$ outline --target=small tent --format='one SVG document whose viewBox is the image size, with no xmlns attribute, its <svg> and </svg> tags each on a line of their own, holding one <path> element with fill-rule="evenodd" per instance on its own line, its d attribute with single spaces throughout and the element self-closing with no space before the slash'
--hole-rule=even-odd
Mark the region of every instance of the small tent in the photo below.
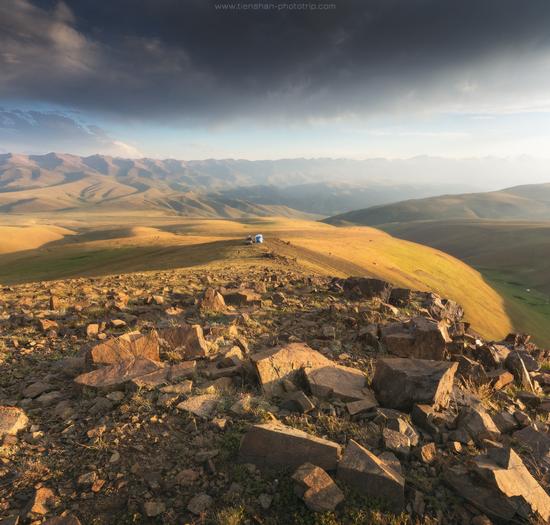
<svg viewBox="0 0 550 525">
<path fill-rule="evenodd" d="M 255 243 L 263 243 L 263 235 L 261 234 L 257 234 L 255 237 Z"/>
</svg>

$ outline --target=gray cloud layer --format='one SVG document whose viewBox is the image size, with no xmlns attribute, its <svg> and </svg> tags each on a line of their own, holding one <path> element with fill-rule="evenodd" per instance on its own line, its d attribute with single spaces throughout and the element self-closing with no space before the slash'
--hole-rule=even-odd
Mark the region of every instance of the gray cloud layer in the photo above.
<svg viewBox="0 0 550 525">
<path fill-rule="evenodd" d="M 12 101 L 38 101 L 131 118 L 210 120 L 217 121 L 248 116 L 297 119 L 368 115 L 383 111 L 466 110 L 523 109 L 546 104 L 550 81 L 547 62 L 550 49 L 550 2 L 542 0 L 335 0 L 336 9 L 324 11 L 266 10 L 229 11 L 216 9 L 213 0 L 119 0 L 115 1 L 79 0 L 63 3 L 51 1 L 3 0 L 0 4 L 0 98 Z"/>
</svg>

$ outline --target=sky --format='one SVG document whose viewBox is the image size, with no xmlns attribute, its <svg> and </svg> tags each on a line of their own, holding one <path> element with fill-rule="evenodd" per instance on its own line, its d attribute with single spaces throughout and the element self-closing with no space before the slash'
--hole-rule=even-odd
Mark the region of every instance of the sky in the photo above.
<svg viewBox="0 0 550 525">
<path fill-rule="evenodd" d="M 0 152 L 43 153 L 53 151 L 86 155 L 97 153 L 119 156 L 192 159 L 215 158 L 271 159 L 300 157 L 403 158 L 425 155 L 455 158 L 531 156 L 550 159 L 550 3 L 546 0 L 339 0 L 312 2 L 232 2 L 225 0 L 65 0 L 1 0 L 0 5 Z"/>
</svg>

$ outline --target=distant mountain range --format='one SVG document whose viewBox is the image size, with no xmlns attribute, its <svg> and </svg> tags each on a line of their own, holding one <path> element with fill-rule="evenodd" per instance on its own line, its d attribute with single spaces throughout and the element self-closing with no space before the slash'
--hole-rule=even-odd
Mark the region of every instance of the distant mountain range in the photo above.
<svg viewBox="0 0 550 525">
<path fill-rule="evenodd" d="M 550 183 L 517 186 L 497 191 L 482 193 L 474 193 L 454 195 L 445 195 L 421 199 L 408 200 L 385 205 L 369 207 L 334 216 L 323 221 L 330 224 L 351 224 L 376 226 L 394 223 L 406 223 L 416 221 L 440 221 L 472 219 L 511 220 L 550 220 Z"/>
<path fill-rule="evenodd" d="M 64 154 L 22 155 L 8 153 L 0 155 L 0 213 L 15 213 L 80 211 L 91 212 L 144 210 L 166 214 L 209 217 L 240 217 L 253 215 L 314 216 L 319 217 L 338 214 L 346 211 L 408 199 L 497 187 L 496 171 L 510 177 L 519 169 L 516 165 L 497 160 L 453 161 L 428 157 L 420 157 L 404 160 L 371 159 L 362 161 L 345 159 L 288 159 L 269 161 L 255 161 L 228 159 L 194 161 L 116 158 L 100 155 L 86 157 Z M 474 175 L 490 165 L 493 175 L 481 178 Z M 534 167 L 533 177 L 540 177 L 540 168 Z"/>
</svg>

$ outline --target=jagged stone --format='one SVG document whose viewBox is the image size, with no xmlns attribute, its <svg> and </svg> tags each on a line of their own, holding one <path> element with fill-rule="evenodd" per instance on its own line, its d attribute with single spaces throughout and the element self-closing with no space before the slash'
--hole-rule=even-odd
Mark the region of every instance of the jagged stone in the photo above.
<svg viewBox="0 0 550 525">
<path fill-rule="evenodd" d="M 202 327 L 199 325 L 182 324 L 176 327 L 172 327 L 159 330 L 159 337 L 165 340 L 171 350 L 179 350 L 182 358 L 191 359 L 208 356 L 208 347 L 204 337 Z"/>
<path fill-rule="evenodd" d="M 194 496 L 189 502 L 187 506 L 187 510 L 196 515 L 200 515 L 209 509 L 213 505 L 214 501 L 212 497 L 205 493 L 201 493 Z"/>
<path fill-rule="evenodd" d="M 382 433 L 382 437 L 385 448 L 397 454 L 397 455 L 405 458 L 409 456 L 410 452 L 411 443 L 409 437 L 395 430 L 388 428 L 383 428 Z"/>
<path fill-rule="evenodd" d="M 493 344 L 491 345 L 486 345 L 479 347 L 476 351 L 475 358 L 481 362 L 488 371 L 503 366 L 505 361 L 511 351 L 507 346 L 499 344 Z"/>
<path fill-rule="evenodd" d="M 344 495 L 337 485 L 327 473 L 321 468 L 309 463 L 303 463 L 294 473 L 292 478 L 295 482 L 295 491 L 297 496 L 301 498 L 309 509 L 315 512 L 325 512 L 334 510 L 338 504 L 344 500 Z"/>
<path fill-rule="evenodd" d="M 160 363 L 146 359 L 136 359 L 129 361 L 125 361 L 118 364 L 103 367 L 99 369 L 79 375 L 73 380 L 77 385 L 97 389 L 109 389 L 116 390 L 133 379 L 158 371 L 162 366 Z"/>
<path fill-rule="evenodd" d="M 410 410 L 415 403 L 422 404 L 428 404 L 438 407 L 443 407 L 447 406 L 452 389 L 454 377 L 458 364 L 449 362 L 399 358 L 382 358 L 377 361 L 372 385 L 381 406 L 401 410 Z"/>
<path fill-rule="evenodd" d="M 533 513 L 537 513 L 547 522 L 550 518 L 550 497 L 533 477 L 524 465 L 520 457 L 510 448 L 497 448 L 491 447 L 486 455 L 477 456 L 473 461 L 474 470 L 489 486 L 507 498 L 519 516 L 526 519 Z"/>
<path fill-rule="evenodd" d="M 514 376 L 509 372 L 505 370 L 501 369 L 497 369 L 492 371 L 487 374 L 487 379 L 495 390 L 499 390 L 505 387 L 510 384 L 514 382 Z"/>
<path fill-rule="evenodd" d="M 512 414 L 506 411 L 501 411 L 491 416 L 495 424 L 501 433 L 507 434 L 514 430 L 518 428 L 518 424 L 516 420 Z"/>
<path fill-rule="evenodd" d="M 381 408 L 376 409 L 377 414 L 373 421 L 385 428 L 387 428 L 397 432 L 403 434 L 409 438 L 411 446 L 416 446 L 419 441 L 419 435 L 413 426 L 405 419 L 404 414 L 396 410 Z"/>
<path fill-rule="evenodd" d="M 422 317 L 416 317 L 406 323 L 394 323 L 386 326 L 381 329 L 381 338 L 382 342 L 386 347 L 389 353 L 402 357 L 408 357 L 422 359 L 442 360 L 446 358 L 447 350 L 446 345 L 452 341 L 448 334 L 445 321 L 435 321 Z"/>
<path fill-rule="evenodd" d="M 389 301 L 390 304 L 401 307 L 409 305 L 411 303 L 413 296 L 412 290 L 405 288 L 393 288 L 391 291 Z"/>
<path fill-rule="evenodd" d="M 548 468 L 550 468 L 550 437 L 547 432 L 543 432 L 538 430 L 532 426 L 526 426 L 526 427 L 513 433 L 513 438 L 521 445 L 529 450 L 534 457 L 541 465 L 544 464 Z"/>
<path fill-rule="evenodd" d="M 404 488 L 405 482 L 402 476 L 392 468 L 383 460 L 379 458 L 353 440 L 350 441 L 339 464 L 337 474 L 338 478 L 354 487 L 366 497 L 383 501 L 393 512 L 400 513 L 404 507 Z"/>
<path fill-rule="evenodd" d="M 303 343 L 291 343 L 284 346 L 257 353 L 251 356 L 251 360 L 255 367 L 264 392 L 268 396 L 279 396 L 283 394 L 284 390 L 281 383 L 284 379 L 292 381 L 306 368 L 315 368 L 333 365 L 331 361 L 318 352 L 312 349 L 307 345 Z"/>
<path fill-rule="evenodd" d="M 27 507 L 27 513 L 32 514 L 37 514 L 42 515 L 46 514 L 52 510 L 56 503 L 56 497 L 54 491 L 47 487 L 39 487 L 35 492 Z"/>
<path fill-rule="evenodd" d="M 28 418 L 23 410 L 19 408 L 10 406 L 0 406 L 0 439 L 6 435 L 16 435 L 21 430 L 25 429 L 28 424 Z"/>
<path fill-rule="evenodd" d="M 31 398 L 35 398 L 44 393 L 50 391 L 54 389 L 53 385 L 45 382 L 40 381 L 31 384 L 26 387 L 22 393 L 24 397 Z"/>
<path fill-rule="evenodd" d="M 299 390 L 300 391 L 290 392 L 285 395 L 282 403 L 281 404 L 281 408 L 294 412 L 306 413 L 309 412 L 315 408 L 315 406 L 305 393 L 303 391 Z"/>
<path fill-rule="evenodd" d="M 207 288 L 204 293 L 203 297 L 200 304 L 201 309 L 212 312 L 225 312 L 227 308 L 223 295 L 213 288 Z"/>
<path fill-rule="evenodd" d="M 288 427 L 280 423 L 255 424 L 249 429 L 242 439 L 239 451 L 239 458 L 241 462 L 252 463 L 260 467 L 273 466 L 296 468 L 305 462 L 313 463 L 326 470 L 335 470 L 341 454 L 341 447 L 337 443 L 311 435 L 299 430 Z"/>
<path fill-rule="evenodd" d="M 493 440 L 498 439 L 500 432 L 489 414 L 480 406 L 462 407 L 458 416 L 456 424 L 458 429 L 464 430 L 478 444 L 487 439 Z"/>
<path fill-rule="evenodd" d="M 131 332 L 116 338 L 97 344 L 88 351 L 87 358 L 88 363 L 95 365 L 110 365 L 130 361 L 137 359 L 146 359 L 154 361 L 160 361 L 159 346 L 158 336 L 155 331 L 148 334 L 142 334 L 139 332 Z"/>
<path fill-rule="evenodd" d="M 456 375 L 464 380 L 468 381 L 472 381 L 478 384 L 485 382 L 487 378 L 487 374 L 482 364 L 463 355 L 457 357 L 458 367 Z"/>
</svg>

